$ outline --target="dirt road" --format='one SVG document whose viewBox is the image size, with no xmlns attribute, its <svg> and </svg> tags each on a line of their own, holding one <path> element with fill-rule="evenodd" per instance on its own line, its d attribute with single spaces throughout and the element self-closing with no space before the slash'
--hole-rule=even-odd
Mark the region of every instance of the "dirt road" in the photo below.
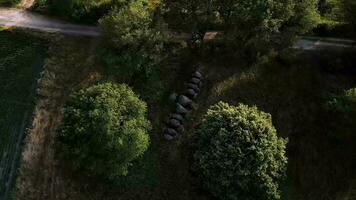
<svg viewBox="0 0 356 200">
<path fill-rule="evenodd" d="M 16 27 L 32 29 L 41 31 L 46 32 L 50 32 L 67 34 L 76 35 L 91 36 L 95 37 L 100 35 L 100 28 L 93 26 L 88 26 L 73 24 L 66 22 L 58 20 L 45 16 L 20 9 L 10 8 L 0 8 L 0 25 L 8 27 Z M 349 48 L 356 48 L 356 43 L 353 41 L 344 39 L 332 38 L 305 37 L 301 39 L 294 44 L 292 48 L 296 49 L 305 50 L 321 50 L 326 49 L 335 50 Z M 23 0 L 20 6 L 24 8 L 30 7 L 34 0 Z"/>
<path fill-rule="evenodd" d="M 26 9 L 31 7 L 33 5 L 34 1 L 35 0 L 22 0 L 20 4 L 19 3 L 19 7 Z"/>
<path fill-rule="evenodd" d="M 5 8 L 0 8 L 0 25 L 8 27 L 16 27 L 32 29 L 47 32 L 59 33 L 75 35 L 94 36 L 100 36 L 100 31 L 98 27 L 80 25 L 72 24 L 62 21 L 54 19 L 41 15 L 24 10 L 20 9 L 10 8 L 11 9 Z M 27 0 L 22 3 L 25 7 L 30 5 L 31 0 Z"/>
</svg>

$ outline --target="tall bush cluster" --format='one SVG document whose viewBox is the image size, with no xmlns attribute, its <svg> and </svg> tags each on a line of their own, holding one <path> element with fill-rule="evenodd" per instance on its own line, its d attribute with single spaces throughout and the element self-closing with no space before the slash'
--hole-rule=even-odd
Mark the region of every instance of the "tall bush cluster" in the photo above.
<svg viewBox="0 0 356 200">
<path fill-rule="evenodd" d="M 258 200 L 262 199 L 271 200 L 280 199 L 280 193 L 277 185 L 285 173 L 287 160 L 285 154 L 286 140 L 277 137 L 276 131 L 272 124 L 271 116 L 270 115 L 260 111 L 255 107 L 251 107 L 241 104 L 237 106 L 231 106 L 225 103 L 220 102 L 209 109 L 196 131 L 196 151 L 194 156 L 198 171 L 201 175 L 207 188 L 219 199 L 230 200 Z"/>
<path fill-rule="evenodd" d="M 70 99 L 65 108 L 63 123 L 59 132 L 58 138 L 60 155 L 66 160 L 71 163 L 74 169 L 85 172 L 87 174 L 93 176 L 101 177 L 105 179 L 113 179 L 119 176 L 126 175 L 131 162 L 139 157 L 145 152 L 149 145 L 149 136 L 147 133 L 150 128 L 150 124 L 146 117 L 146 104 L 137 97 L 128 86 L 108 83 L 97 85 L 80 91 L 73 94 Z"/>
<path fill-rule="evenodd" d="M 128 83 L 138 90 L 145 96 L 157 96 L 158 88 L 160 83 L 155 66 L 160 62 L 161 57 L 160 53 L 162 48 L 162 37 L 160 32 L 156 29 L 152 18 L 154 8 L 150 2 L 146 0 L 132 0 L 127 5 L 120 7 L 116 7 L 107 15 L 100 19 L 99 23 L 106 39 L 106 46 L 107 48 L 104 55 L 104 59 L 108 73 L 113 76 L 119 81 Z"/>
<path fill-rule="evenodd" d="M 13 6 L 21 2 L 19 1 L 21 0 L 0 0 L 0 6 Z"/>
<path fill-rule="evenodd" d="M 275 36 L 283 32 L 285 36 L 292 37 L 297 34 L 305 33 L 315 26 L 319 16 L 317 10 L 317 6 L 318 0 L 303 0 L 299 1 L 289 0 L 276 0 L 272 1 L 268 0 L 199 0 L 195 1 L 165 0 L 166 9 L 165 12 L 168 22 L 174 26 L 177 24 L 183 29 L 204 31 L 213 29 L 220 30 L 230 33 L 231 41 L 235 44 L 237 43 L 242 46 L 251 44 L 255 46 L 260 43 L 263 48 L 263 41 L 271 41 L 270 37 Z M 176 23 L 177 19 L 183 20 Z M 273 39 L 277 40 L 278 36 Z"/>
<path fill-rule="evenodd" d="M 345 21 L 350 25 L 351 31 L 351 32 L 355 34 L 353 34 L 354 38 L 356 38 L 356 33 L 355 35 L 356 29 L 356 1 L 352 0 L 339 0 L 341 1 L 342 9 L 344 16 Z"/>
</svg>

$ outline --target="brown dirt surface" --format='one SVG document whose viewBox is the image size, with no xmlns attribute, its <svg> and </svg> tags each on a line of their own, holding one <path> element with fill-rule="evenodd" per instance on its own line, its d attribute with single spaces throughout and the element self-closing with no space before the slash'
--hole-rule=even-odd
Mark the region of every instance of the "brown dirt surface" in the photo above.
<svg viewBox="0 0 356 200">
<path fill-rule="evenodd" d="M 20 175 L 17 182 L 17 199 L 68 199 L 67 194 L 76 194 L 76 190 L 70 180 L 64 177 L 64 174 L 60 172 L 57 159 L 55 158 L 54 143 L 57 129 L 61 121 L 63 110 L 63 106 L 71 91 L 80 88 L 85 87 L 98 79 L 98 74 L 93 70 L 94 61 L 93 57 L 89 57 L 86 55 L 93 55 L 92 51 L 95 49 L 95 44 L 90 41 L 74 42 L 72 40 L 57 39 L 49 50 L 50 58 L 46 60 L 43 74 L 38 91 L 38 102 L 35 110 L 34 119 L 32 126 L 26 139 L 26 145 L 22 157 L 22 164 L 20 170 Z M 84 48 L 80 44 L 86 44 Z M 77 61 L 83 61 L 78 64 Z M 80 199 L 74 197 L 71 199 Z"/>
<path fill-rule="evenodd" d="M 22 0 L 19 6 L 22 8 L 26 8 L 25 9 L 29 8 L 33 5 L 34 1 L 35 0 Z"/>
</svg>

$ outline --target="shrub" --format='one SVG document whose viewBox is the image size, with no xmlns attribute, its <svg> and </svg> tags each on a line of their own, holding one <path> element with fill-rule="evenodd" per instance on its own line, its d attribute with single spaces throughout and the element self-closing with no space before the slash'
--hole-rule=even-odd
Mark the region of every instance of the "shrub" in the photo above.
<svg viewBox="0 0 356 200">
<path fill-rule="evenodd" d="M 13 6 L 21 2 L 19 1 L 21 0 L 0 0 L 0 6 Z"/>
<path fill-rule="evenodd" d="M 260 111 L 255 107 L 250 107 L 241 104 L 236 107 L 220 102 L 209 109 L 202 122 L 196 132 L 196 145 L 197 149 L 194 155 L 195 161 L 208 189 L 219 199 L 238 200 L 267 199 L 265 200 L 280 199 L 280 194 L 278 188 L 278 182 L 284 175 L 286 168 L 287 159 L 285 155 L 286 140 L 277 137 L 276 131 L 272 124 L 270 115 Z"/>
<path fill-rule="evenodd" d="M 352 88 L 354 89 L 350 89 L 344 92 L 344 94 L 340 95 L 335 94 L 331 94 L 328 101 L 326 102 L 326 106 L 329 111 L 345 113 L 356 112 L 356 88 Z"/>
<path fill-rule="evenodd" d="M 145 0 L 136 0 L 123 7 L 113 9 L 109 14 L 104 17 L 99 21 L 100 27 L 103 31 L 106 38 L 109 44 L 117 50 L 127 52 L 136 52 L 142 50 L 151 52 L 155 50 L 160 46 L 156 44 L 160 42 L 160 36 L 159 32 L 152 28 L 152 15 L 151 10 L 147 1 Z"/>
<path fill-rule="evenodd" d="M 89 175 L 99 176 L 108 179 L 110 179 L 127 174 L 132 161 L 142 155 L 148 147 L 149 143 L 149 137 L 147 133 L 150 127 L 149 121 L 145 118 L 146 112 L 146 104 L 137 98 L 128 86 L 124 85 L 117 85 L 109 83 L 101 84 L 82 90 L 73 94 L 66 106 L 64 115 L 63 124 L 59 132 L 58 138 L 61 156 L 73 164 L 74 169 L 84 171 Z"/>
<path fill-rule="evenodd" d="M 356 7 L 356 1 L 352 0 L 341 0 L 341 8 L 343 12 L 345 21 L 348 22 L 349 25 L 351 30 L 349 31 L 354 33 L 356 30 L 356 11 L 355 13 Z M 356 34 L 353 34 L 353 37 L 356 38 Z"/>
<path fill-rule="evenodd" d="M 148 92 L 146 91 L 159 91 L 160 84 L 155 67 L 160 61 L 161 57 L 160 54 L 162 46 L 162 39 L 160 33 L 153 27 L 152 14 L 152 9 L 149 5 L 148 1 L 144 0 L 138 0 L 132 2 L 125 6 L 119 9 L 114 9 L 106 16 L 100 20 L 100 26 L 104 33 L 106 39 L 108 48 L 103 57 L 106 69 L 109 74 L 114 76 L 117 81 L 128 83 L 135 88 L 139 90 L 141 94 L 145 93 L 144 97 Z M 152 93 L 150 98 L 157 95 L 157 92 Z"/>
</svg>

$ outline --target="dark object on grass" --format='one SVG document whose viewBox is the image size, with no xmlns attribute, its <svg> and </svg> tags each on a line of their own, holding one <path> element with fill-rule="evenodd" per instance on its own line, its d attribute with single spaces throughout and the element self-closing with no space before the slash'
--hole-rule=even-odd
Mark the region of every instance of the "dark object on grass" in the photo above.
<svg viewBox="0 0 356 200">
<path fill-rule="evenodd" d="M 201 81 L 197 84 L 199 88 L 201 88 L 203 83 L 202 81 Z"/>
<path fill-rule="evenodd" d="M 164 138 L 167 140 L 173 140 L 174 138 L 174 137 L 168 134 L 164 134 Z"/>
<path fill-rule="evenodd" d="M 193 77 L 196 78 L 200 79 L 200 80 L 204 77 L 202 75 L 199 71 L 195 71 L 193 74 Z"/>
<path fill-rule="evenodd" d="M 177 105 L 176 109 L 177 113 L 184 115 L 185 115 L 189 112 L 186 108 L 181 105 L 182 104 L 177 103 Z"/>
<path fill-rule="evenodd" d="M 200 90 L 200 89 L 197 84 L 189 83 L 188 82 L 187 87 L 189 89 L 193 89 L 197 94 Z"/>
<path fill-rule="evenodd" d="M 191 99 L 190 100 L 187 96 L 183 95 L 180 95 L 178 98 L 178 103 L 187 109 L 191 109 L 190 110 L 193 108 L 192 103 L 193 103 Z"/>
<path fill-rule="evenodd" d="M 185 93 L 185 95 L 191 99 L 195 99 L 197 95 L 197 93 L 192 89 L 187 89 Z"/>
<path fill-rule="evenodd" d="M 180 125 L 180 126 L 176 128 L 176 131 L 181 134 L 185 131 L 185 130 L 183 125 Z"/>
<path fill-rule="evenodd" d="M 179 123 L 183 123 L 184 119 L 184 118 L 181 114 L 175 113 L 172 115 L 171 114 L 171 119 L 175 119 L 181 122 Z"/>
<path fill-rule="evenodd" d="M 168 126 L 175 129 L 176 128 L 180 126 L 181 124 L 181 122 L 175 119 L 170 119 L 168 123 Z"/>
<path fill-rule="evenodd" d="M 164 134 L 171 135 L 169 136 L 176 137 L 178 135 L 177 131 L 175 129 L 171 128 L 167 128 L 164 130 Z"/>
<path fill-rule="evenodd" d="M 198 85 L 201 81 L 201 80 L 197 78 L 193 78 L 190 80 L 190 84 L 191 83 Z"/>
</svg>

